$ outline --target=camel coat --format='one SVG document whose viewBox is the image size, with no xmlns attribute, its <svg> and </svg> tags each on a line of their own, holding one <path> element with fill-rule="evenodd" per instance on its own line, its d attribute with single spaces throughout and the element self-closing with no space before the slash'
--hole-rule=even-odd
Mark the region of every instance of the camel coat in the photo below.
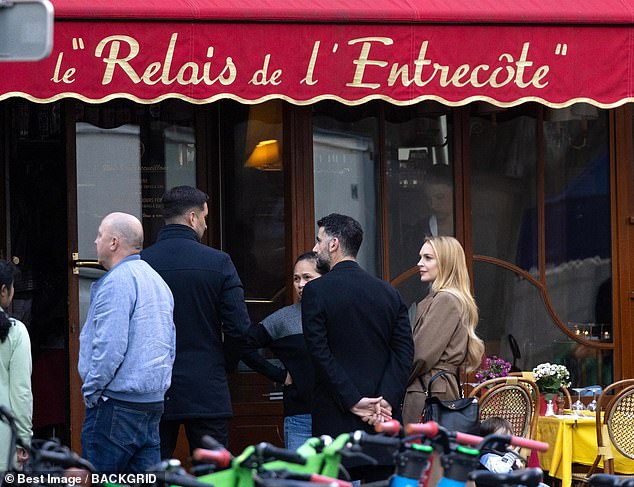
<svg viewBox="0 0 634 487">
<path fill-rule="evenodd" d="M 426 396 L 425 390 L 431 377 L 440 370 L 456 371 L 464 361 L 466 357 L 468 342 L 467 324 L 462 312 L 462 306 L 458 298 L 449 292 L 440 291 L 429 295 L 418 304 L 413 333 L 415 349 L 413 367 L 409 377 L 405 398 L 403 404 L 403 423 L 418 423 Z M 454 375 L 446 374 L 433 381 L 432 393 L 443 401 L 460 398 L 459 386 Z M 422 378 L 423 386 L 418 377 Z"/>
</svg>

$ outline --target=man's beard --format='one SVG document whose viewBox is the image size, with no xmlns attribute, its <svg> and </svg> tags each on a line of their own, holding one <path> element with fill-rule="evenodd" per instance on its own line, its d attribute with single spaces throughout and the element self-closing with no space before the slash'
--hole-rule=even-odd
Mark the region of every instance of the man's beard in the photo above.
<svg viewBox="0 0 634 487">
<path fill-rule="evenodd" d="M 329 254 L 327 254 L 324 256 L 318 253 L 317 258 L 317 264 L 318 266 L 329 270 L 331 266 L 331 258 Z"/>
</svg>

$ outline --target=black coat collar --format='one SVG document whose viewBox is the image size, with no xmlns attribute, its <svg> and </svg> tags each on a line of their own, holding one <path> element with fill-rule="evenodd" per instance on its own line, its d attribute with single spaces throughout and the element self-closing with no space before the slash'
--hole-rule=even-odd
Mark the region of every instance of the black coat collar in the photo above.
<svg viewBox="0 0 634 487">
<path fill-rule="evenodd" d="M 200 242 L 197 233 L 191 228 L 185 225 L 179 224 L 168 224 L 160 230 L 156 241 L 173 238 L 184 238 L 194 240 Z"/>
</svg>

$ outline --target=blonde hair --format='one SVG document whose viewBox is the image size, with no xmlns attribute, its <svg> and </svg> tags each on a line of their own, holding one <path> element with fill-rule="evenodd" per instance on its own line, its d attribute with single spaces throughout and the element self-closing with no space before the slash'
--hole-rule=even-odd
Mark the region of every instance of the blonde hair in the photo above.
<svg viewBox="0 0 634 487">
<path fill-rule="evenodd" d="M 424 243 L 429 243 L 435 253 L 438 269 L 438 273 L 430 288 L 434 292 L 442 291 L 450 293 L 456 297 L 462 305 L 463 311 L 463 316 L 466 315 L 466 324 L 468 335 L 467 355 L 465 361 L 467 373 L 476 370 L 480 364 L 485 350 L 484 342 L 474 333 L 478 323 L 478 309 L 471 292 L 469 276 L 464 251 L 460 243 L 455 238 L 447 236 L 427 237 Z"/>
</svg>

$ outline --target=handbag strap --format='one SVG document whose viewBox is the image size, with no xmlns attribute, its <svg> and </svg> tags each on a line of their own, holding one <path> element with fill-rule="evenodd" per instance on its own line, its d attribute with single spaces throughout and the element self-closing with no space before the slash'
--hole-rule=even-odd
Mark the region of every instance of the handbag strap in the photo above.
<svg viewBox="0 0 634 487">
<path fill-rule="evenodd" d="M 431 386 L 433 382 L 439 377 L 447 374 L 451 374 L 453 373 L 447 370 L 443 370 L 436 373 L 430 378 L 426 388 L 420 375 L 418 378 L 422 388 L 426 392 L 428 397 L 432 397 L 431 390 Z M 459 369 L 457 369 L 453 374 L 456 378 L 459 391 L 460 395 L 460 398 L 464 398 L 464 392 L 460 380 Z"/>
</svg>

